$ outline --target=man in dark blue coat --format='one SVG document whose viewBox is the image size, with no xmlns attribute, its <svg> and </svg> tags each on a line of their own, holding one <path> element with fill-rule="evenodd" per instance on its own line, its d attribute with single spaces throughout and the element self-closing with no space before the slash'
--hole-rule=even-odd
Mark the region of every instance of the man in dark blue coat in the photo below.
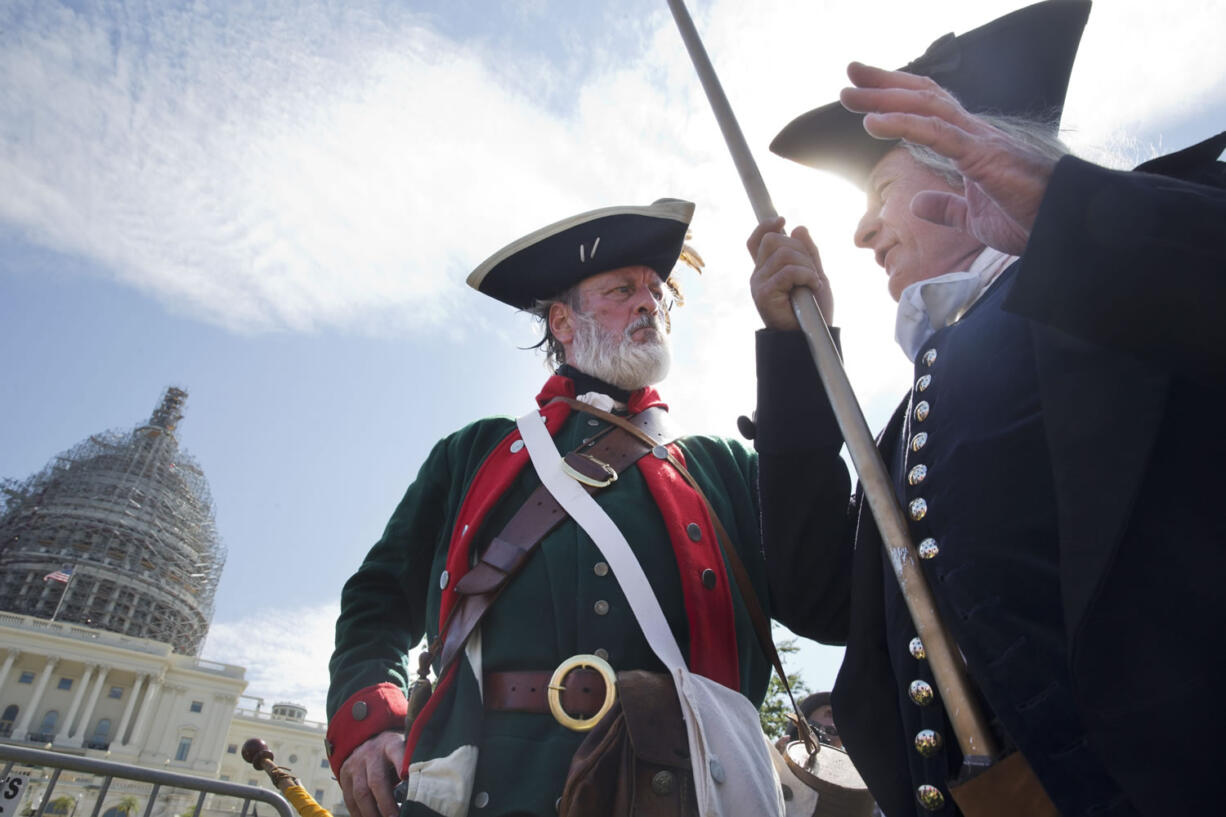
<svg viewBox="0 0 1226 817">
<path fill-rule="evenodd" d="M 1111 171 L 1059 153 L 1041 116 L 1058 110 L 1089 3 L 1056 1 L 1021 10 L 958 38 L 945 36 L 904 72 L 853 64 L 840 102 L 800 116 L 771 148 L 802 163 L 842 172 L 865 188 L 869 204 L 854 237 L 886 271 L 890 293 L 900 304 L 898 339 L 915 363 L 915 383 L 878 441 L 937 603 L 995 730 L 1007 745 L 1022 752 L 1062 815 L 1215 814 L 1226 712 L 1220 701 L 1226 665 L 1226 515 L 1226 438 L 1218 431 L 1226 399 L 1226 197 L 1220 155 L 1226 134 L 1132 172 Z M 780 221 L 758 227 L 750 238 L 754 296 L 767 328 L 759 337 L 759 448 L 764 518 L 789 524 L 764 530 L 773 596 L 808 608 L 787 626 L 818 641 L 848 644 L 832 702 L 843 741 L 886 815 L 957 813 L 946 784 L 962 762 L 929 667 L 890 570 L 883 569 L 880 535 L 858 496 L 846 521 L 771 510 L 806 507 L 799 472 L 835 431 L 789 421 L 825 401 L 814 387 L 796 388 L 790 402 L 773 401 L 779 377 L 797 385 L 811 367 L 785 298 L 792 285 L 828 288 L 816 251 L 802 227 L 788 236 Z"/>
</svg>

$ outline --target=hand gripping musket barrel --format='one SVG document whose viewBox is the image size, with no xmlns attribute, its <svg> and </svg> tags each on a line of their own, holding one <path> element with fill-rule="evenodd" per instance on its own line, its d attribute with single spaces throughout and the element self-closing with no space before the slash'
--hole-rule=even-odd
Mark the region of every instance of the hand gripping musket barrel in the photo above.
<svg viewBox="0 0 1226 817">
<path fill-rule="evenodd" d="M 941 620 L 931 591 L 920 569 L 917 554 L 887 471 L 854 394 L 832 338 L 811 291 L 799 287 L 790 294 L 791 305 L 809 347 L 883 540 L 885 551 L 923 645 L 948 716 L 963 755 L 963 768 L 950 789 L 963 812 L 971 817 L 1015 814 L 1036 817 L 1058 814 L 1020 751 L 1001 759 L 997 743 L 972 695 L 964 664 Z M 667 1 L 721 130 L 759 223 L 778 217 L 758 169 L 683 0 Z"/>
<path fill-rule="evenodd" d="M 332 817 L 330 812 L 318 804 L 315 800 L 286 769 L 278 766 L 273 762 L 274 756 L 265 742 L 257 738 L 251 738 L 242 745 L 241 753 L 244 761 L 251 763 L 254 768 L 266 772 L 272 782 L 301 817 Z"/>
</svg>

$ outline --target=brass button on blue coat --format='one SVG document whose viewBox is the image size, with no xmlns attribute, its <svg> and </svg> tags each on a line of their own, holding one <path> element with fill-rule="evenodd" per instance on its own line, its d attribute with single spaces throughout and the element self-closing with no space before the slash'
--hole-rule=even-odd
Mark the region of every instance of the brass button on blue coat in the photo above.
<svg viewBox="0 0 1226 817">
<path fill-rule="evenodd" d="M 473 799 L 473 806 L 479 809 L 486 807 L 489 803 L 490 798 L 488 793 L 483 791 L 476 794 Z"/>
<path fill-rule="evenodd" d="M 928 472 L 927 466 L 922 464 L 918 464 L 911 469 L 908 474 L 908 481 L 910 485 L 918 485 L 925 480 Z"/>
<path fill-rule="evenodd" d="M 919 558 L 926 560 L 934 559 L 939 553 L 939 549 L 935 539 L 929 537 L 921 541 L 917 547 Z"/>
<path fill-rule="evenodd" d="M 701 581 L 704 587 L 708 589 L 714 589 L 717 583 L 717 577 L 715 571 L 709 568 L 702 571 L 701 576 Z"/>
<path fill-rule="evenodd" d="M 605 600 L 597 600 L 593 606 L 594 612 L 598 615 L 602 616 L 607 614 L 610 608 L 609 603 Z"/>
<path fill-rule="evenodd" d="M 919 432 L 913 436 L 910 445 L 912 452 L 919 452 L 926 444 L 928 440 L 928 434 L 925 432 Z"/>
<path fill-rule="evenodd" d="M 910 516 L 913 521 L 920 521 L 926 516 L 927 510 L 927 506 L 926 501 L 922 498 L 913 499 L 909 504 L 909 512 Z"/>
<path fill-rule="evenodd" d="M 598 648 L 592 653 L 603 660 L 607 661 L 609 657 L 608 651 L 602 648 Z"/>
<path fill-rule="evenodd" d="M 909 696 L 914 703 L 919 706 L 927 706 L 933 702 L 935 695 L 932 687 L 928 682 L 918 679 L 911 682 L 908 691 Z"/>
<path fill-rule="evenodd" d="M 922 358 L 924 365 L 931 367 L 935 362 L 937 360 L 938 354 L 936 349 L 929 349 L 924 354 Z"/>
<path fill-rule="evenodd" d="M 929 729 L 925 729 L 916 734 L 915 741 L 915 747 L 918 753 L 925 757 L 930 757 L 936 754 L 942 748 L 943 742 L 942 736 L 936 731 Z"/>
<path fill-rule="evenodd" d="M 702 534 L 701 528 L 697 523 L 691 522 L 686 527 L 686 531 L 689 538 L 693 541 L 697 542 L 701 540 Z"/>
<path fill-rule="evenodd" d="M 929 416 L 930 410 L 930 404 L 926 401 L 921 401 L 915 406 L 914 415 L 916 421 L 923 422 Z"/>
<path fill-rule="evenodd" d="M 934 786 L 927 784 L 917 787 L 917 799 L 921 806 L 929 811 L 937 811 L 943 808 L 945 802 L 944 797 L 940 790 Z"/>
<path fill-rule="evenodd" d="M 359 701 L 354 703 L 351 709 L 351 715 L 355 721 L 359 721 L 364 720 L 368 713 L 368 704 L 364 701 Z"/>
<path fill-rule="evenodd" d="M 601 561 L 594 564 L 593 569 L 594 574 L 599 577 L 603 577 L 608 575 L 610 569 L 608 563 Z"/>
<path fill-rule="evenodd" d="M 932 380 L 932 376 L 928 374 L 925 374 L 918 379 L 915 386 L 915 389 L 920 392 L 926 391 L 929 387 Z"/>
<path fill-rule="evenodd" d="M 915 637 L 909 642 L 908 649 L 913 658 L 917 660 L 926 660 L 926 651 L 922 641 L 919 637 Z"/>
</svg>

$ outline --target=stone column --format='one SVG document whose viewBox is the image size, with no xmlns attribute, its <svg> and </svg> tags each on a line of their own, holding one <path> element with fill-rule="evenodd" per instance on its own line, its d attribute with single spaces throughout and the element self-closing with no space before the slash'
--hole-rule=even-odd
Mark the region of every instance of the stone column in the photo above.
<svg viewBox="0 0 1226 817">
<path fill-rule="evenodd" d="M 124 738 L 135 704 L 141 692 L 148 675 L 143 673 L 136 675 L 134 684 L 131 690 L 117 729 L 114 734 L 112 742 L 113 750 L 126 746 L 127 742 Z"/>
<path fill-rule="evenodd" d="M 49 657 L 31 699 L 25 708 L 13 730 L 12 737 L 17 740 L 25 740 L 34 714 L 40 704 L 48 682 L 60 659 L 56 657 Z"/>
<path fill-rule="evenodd" d="M 161 700 L 174 715 L 160 721 L 156 720 L 148 728 L 148 732 L 141 744 L 141 752 L 151 752 L 162 758 L 172 757 L 179 746 L 179 740 L 173 740 L 172 736 L 178 735 L 181 720 L 176 719 L 187 710 L 183 703 L 183 694 L 188 688 L 163 679 Z"/>
<path fill-rule="evenodd" d="M 159 677 L 151 677 L 145 697 L 141 704 L 141 708 L 134 727 L 129 745 L 134 747 L 135 751 L 139 754 L 145 749 L 144 742 L 152 716 L 158 705 L 163 678 Z"/>
<path fill-rule="evenodd" d="M 3 664 L 0 668 L 0 691 L 2 691 L 7 680 L 10 671 L 16 659 L 21 656 L 21 651 L 16 649 L 9 649 Z"/>
<path fill-rule="evenodd" d="M 220 742 L 225 741 L 229 725 L 232 721 L 234 707 L 237 702 L 234 696 L 221 693 L 215 693 L 212 698 L 213 702 L 210 709 L 205 714 L 205 724 L 200 737 L 200 758 L 220 758 L 223 754 Z M 215 748 L 214 742 L 219 743 Z"/>
<path fill-rule="evenodd" d="M 110 669 L 100 665 L 96 665 L 100 672 L 74 735 L 68 742 L 71 746 L 82 747 L 85 739 L 87 730 L 102 689 L 104 688 Z"/>
<path fill-rule="evenodd" d="M 70 728 L 75 718 L 88 685 L 96 668 L 95 664 L 86 664 L 84 672 L 78 684 L 67 713 L 63 719 L 54 738 L 54 744 L 60 744 L 66 742 L 70 734 Z"/>
</svg>

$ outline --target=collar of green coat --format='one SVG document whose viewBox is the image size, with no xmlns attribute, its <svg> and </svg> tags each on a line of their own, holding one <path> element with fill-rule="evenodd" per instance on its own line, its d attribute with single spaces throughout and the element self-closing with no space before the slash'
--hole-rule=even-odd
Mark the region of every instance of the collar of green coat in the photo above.
<svg viewBox="0 0 1226 817">
<path fill-rule="evenodd" d="M 558 397 L 576 398 L 576 392 L 575 381 L 560 372 L 549 378 L 536 398 L 538 405 L 544 407 L 552 400 Z M 651 407 L 658 406 L 667 410 L 667 404 L 663 402 L 658 393 L 653 387 L 648 386 L 630 393 L 626 401 L 629 414 L 636 414 Z M 551 428 L 551 433 L 556 434 L 556 429 Z"/>
</svg>

